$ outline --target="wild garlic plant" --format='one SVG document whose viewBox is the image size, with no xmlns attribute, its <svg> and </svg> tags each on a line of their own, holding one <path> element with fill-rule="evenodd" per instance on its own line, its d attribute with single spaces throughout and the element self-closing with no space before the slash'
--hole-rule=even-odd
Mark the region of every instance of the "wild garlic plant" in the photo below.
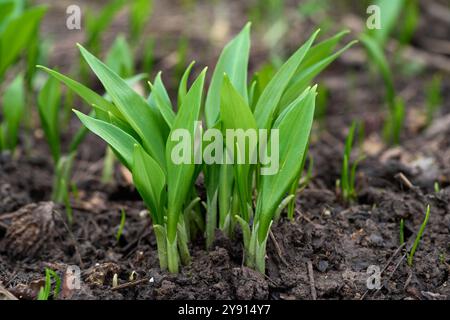
<svg viewBox="0 0 450 320">
<path fill-rule="evenodd" d="M 256 78 L 249 84 L 247 75 L 250 45 L 250 23 L 239 34 L 227 44 L 220 56 L 207 91 L 204 90 L 206 67 L 201 71 L 189 88 L 188 82 L 194 63 L 190 64 L 182 75 L 179 85 L 176 112 L 159 73 L 150 85 L 151 92 L 147 100 L 135 92 L 123 78 L 80 45 L 80 51 L 85 60 L 104 86 L 107 94 L 103 97 L 79 83 L 53 70 L 44 69 L 71 88 L 93 107 L 94 114 L 86 115 L 74 109 L 84 126 L 107 142 L 123 165 L 131 171 L 134 184 L 149 210 L 156 236 L 160 267 L 178 273 L 180 263 L 186 264 L 190 261 L 189 242 L 197 231 L 205 232 L 207 246 L 211 245 L 217 227 L 232 237 L 238 224 L 243 229 L 246 264 L 264 273 L 265 268 L 265 248 L 272 221 L 293 198 L 301 176 L 313 121 L 317 88 L 309 84 L 315 77 L 353 43 L 349 43 L 343 49 L 333 52 L 346 31 L 313 46 L 317 31 L 282 65 L 264 85 Z M 227 136 L 230 130 L 245 132 L 254 130 L 267 133 L 264 140 L 258 136 L 255 144 L 245 142 L 248 137 L 219 141 L 217 137 Z M 208 152 L 215 155 L 219 153 L 234 160 L 231 153 L 243 162 L 197 161 Z M 206 191 L 205 214 L 201 209 L 195 183 L 202 174 Z M 267 175 L 266 159 L 277 156 L 277 169 Z M 200 145 L 196 139 L 186 139 L 180 132 L 203 139 Z M 259 159 L 256 152 L 262 150 L 265 155 Z M 173 155 L 181 155 L 182 161 L 176 160 Z M 201 120 L 205 120 L 205 133 Z"/>
</svg>

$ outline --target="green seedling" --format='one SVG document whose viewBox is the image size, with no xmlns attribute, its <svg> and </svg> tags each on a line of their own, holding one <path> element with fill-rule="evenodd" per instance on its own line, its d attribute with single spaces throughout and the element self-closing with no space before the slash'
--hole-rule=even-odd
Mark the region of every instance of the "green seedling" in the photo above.
<svg viewBox="0 0 450 320">
<path fill-rule="evenodd" d="M 399 34 L 399 38 L 400 42 L 404 45 L 410 43 L 418 26 L 420 19 L 420 13 L 419 15 L 420 10 L 418 0 L 406 0 L 404 5 L 403 12 L 403 19 L 399 20 L 403 22 L 400 26 Z"/>
<path fill-rule="evenodd" d="M 110 2 L 105 6 L 102 9 L 99 13 L 95 13 L 91 11 L 87 12 L 85 20 L 86 32 L 87 37 L 86 44 L 87 47 L 94 52 L 98 53 L 100 50 L 101 35 L 111 24 L 114 18 L 118 13 L 122 9 L 127 2 L 124 0 L 115 0 Z"/>
<path fill-rule="evenodd" d="M 0 124 L 0 151 L 5 150 L 15 151 L 14 150 L 17 144 L 19 133 L 19 128 L 23 118 L 25 110 L 25 92 L 23 76 L 19 74 L 5 90 L 2 99 L 2 108 L 3 120 Z"/>
<path fill-rule="evenodd" d="M 419 245 L 426 226 L 428 222 L 430 214 L 430 205 L 427 205 L 427 207 L 424 221 L 422 223 L 416 237 L 412 247 L 410 251 L 407 255 L 407 262 L 409 266 L 413 266 L 413 261 L 414 255 Z"/>
<path fill-rule="evenodd" d="M 46 11 L 46 6 L 38 6 L 27 8 L 24 2 L 5 0 L 0 3 L 0 85 L 4 81 L 6 73 L 13 67 L 17 67 L 15 79 L 7 86 L 1 94 L 2 97 L 0 110 L 2 114 L 2 121 L 0 124 L 0 151 L 5 150 L 14 151 L 17 144 L 19 129 L 20 125 L 29 124 L 29 118 L 22 118 L 28 104 L 27 95 L 31 83 L 31 79 L 34 69 L 30 71 L 30 64 L 37 59 L 37 50 L 35 45 L 37 41 L 40 22 Z M 25 64 L 19 64 L 16 63 L 21 56 L 26 56 Z M 20 69 L 24 70 L 20 74 Z"/>
<path fill-rule="evenodd" d="M 439 193 L 441 189 L 439 184 L 440 183 L 436 181 L 434 184 L 434 189 L 435 193 Z"/>
<path fill-rule="evenodd" d="M 25 10 L 20 8 L 16 2 L 6 2 L 1 4 L 4 8 L 0 10 L 2 17 L 0 21 L 0 81 L 1 81 L 7 69 L 15 63 L 22 53 L 28 52 L 30 44 L 36 36 L 36 31 L 40 22 L 46 11 L 46 7 L 42 6 L 33 7 Z"/>
<path fill-rule="evenodd" d="M 364 158 L 364 156 L 359 155 L 358 159 L 351 164 L 351 155 L 354 142 L 355 133 L 358 126 L 356 122 L 354 121 L 351 126 L 345 142 L 345 146 L 341 173 L 341 177 L 338 184 L 340 186 L 343 199 L 350 202 L 355 200 L 357 197 L 357 193 L 355 187 L 356 170 L 358 165 Z"/>
<path fill-rule="evenodd" d="M 59 294 L 61 286 L 61 280 L 59 276 L 58 276 L 56 272 L 48 268 L 45 268 L 45 283 L 44 287 L 41 287 L 37 297 L 37 300 L 48 300 L 50 296 L 51 292 L 52 282 L 52 277 L 55 282 L 55 286 L 53 290 L 53 298 L 56 298 Z"/>
<path fill-rule="evenodd" d="M 127 78 L 131 77 L 134 73 L 134 66 L 133 55 L 124 35 L 119 35 L 115 40 L 110 49 L 106 57 L 105 63 L 109 66 L 112 70 L 123 78 Z"/>
<path fill-rule="evenodd" d="M 384 52 L 384 48 L 398 21 L 401 21 L 400 17 L 403 11 L 407 11 L 407 19 L 402 28 L 402 38 L 404 42 L 409 41 L 414 32 L 417 18 L 414 14 L 417 4 L 412 3 L 413 1 L 397 0 L 399 1 L 383 0 L 379 0 L 375 3 L 380 9 L 380 28 L 375 28 L 368 30 L 359 37 L 365 48 L 372 63 L 383 79 L 385 87 L 385 94 L 389 112 L 384 126 L 383 133 L 385 141 L 391 144 L 398 144 L 400 140 L 400 135 L 403 125 L 405 114 L 405 108 L 404 103 L 401 98 L 396 96 L 392 71 Z"/>
<path fill-rule="evenodd" d="M 130 15 L 130 20 L 131 36 L 134 42 L 138 40 L 148 20 L 152 13 L 153 7 L 153 0 L 131 0 Z"/>
<path fill-rule="evenodd" d="M 124 209 L 121 209 L 121 218 L 120 223 L 116 236 L 116 242 L 118 243 L 122 235 L 124 229 L 126 218 L 126 214 Z"/>
<path fill-rule="evenodd" d="M 425 90 L 426 102 L 426 121 L 428 126 L 431 123 L 437 111 L 443 104 L 443 100 L 441 88 L 442 88 L 442 75 L 435 75 L 432 79 L 426 86 Z"/>
</svg>

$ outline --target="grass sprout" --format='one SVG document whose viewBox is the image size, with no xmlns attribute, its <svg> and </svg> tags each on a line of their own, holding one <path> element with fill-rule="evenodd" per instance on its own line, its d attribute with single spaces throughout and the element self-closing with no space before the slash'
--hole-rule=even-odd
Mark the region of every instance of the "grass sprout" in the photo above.
<svg viewBox="0 0 450 320">
<path fill-rule="evenodd" d="M 426 103 L 426 116 L 427 126 L 431 123 L 435 115 L 437 110 L 443 105 L 443 100 L 441 88 L 442 88 L 442 75 L 435 75 L 432 79 L 427 85 L 425 89 Z"/>
<path fill-rule="evenodd" d="M 56 272 L 46 267 L 45 272 L 45 283 L 44 287 L 41 287 L 38 294 L 37 299 L 38 300 L 48 300 L 51 294 L 52 294 L 55 299 L 59 294 L 61 286 L 61 280 L 59 276 L 58 276 Z M 55 286 L 52 293 L 52 277 L 55 282 Z"/>
<path fill-rule="evenodd" d="M 350 202 L 355 200 L 357 196 L 355 185 L 356 171 L 358 164 L 365 158 L 364 155 L 360 155 L 351 165 L 350 161 L 354 140 L 355 134 L 357 129 L 362 127 L 354 121 L 351 126 L 345 142 L 345 146 L 340 180 L 338 184 L 340 186 L 343 199 Z"/>
<path fill-rule="evenodd" d="M 430 214 L 430 205 L 427 205 L 426 213 L 425 216 L 424 220 L 421 225 L 414 242 L 412 247 L 410 251 L 407 255 L 407 262 L 409 266 L 413 266 L 413 259 L 416 251 L 419 245 L 426 226 L 428 222 Z"/>
<path fill-rule="evenodd" d="M 116 236 L 116 242 L 118 243 L 122 235 L 124 229 L 126 218 L 126 214 L 124 209 L 122 207 L 121 212 L 121 218 L 120 223 Z"/>
</svg>

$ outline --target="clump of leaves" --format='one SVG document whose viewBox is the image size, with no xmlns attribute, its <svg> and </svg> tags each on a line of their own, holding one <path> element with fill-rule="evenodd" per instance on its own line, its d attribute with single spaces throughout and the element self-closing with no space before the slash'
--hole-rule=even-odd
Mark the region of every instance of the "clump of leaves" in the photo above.
<svg viewBox="0 0 450 320">
<path fill-rule="evenodd" d="M 430 205 L 427 205 L 426 213 L 425 216 L 424 220 L 421 225 L 418 232 L 412 247 L 411 249 L 407 255 L 407 261 L 409 266 L 412 266 L 415 253 L 419 245 L 426 226 L 428 222 L 430 214 Z"/>
<path fill-rule="evenodd" d="M 168 268 L 170 272 L 178 272 L 180 263 L 186 264 L 191 260 L 187 244 L 196 231 L 206 232 L 206 244 L 211 245 L 217 226 L 232 237 L 237 224 L 243 228 L 246 264 L 262 272 L 265 268 L 265 247 L 272 221 L 294 197 L 291 191 L 297 189 L 301 175 L 313 120 L 317 88 L 310 85 L 312 79 L 353 43 L 334 53 L 336 46 L 345 34 L 341 33 L 314 46 L 315 33 L 263 84 L 256 78 L 250 85 L 246 82 L 250 44 L 250 25 L 248 24 L 222 51 L 212 77 L 203 108 L 204 87 L 206 68 L 202 70 L 189 88 L 187 83 L 194 63 L 189 64 L 180 80 L 176 112 L 159 73 L 150 85 L 151 93 L 147 99 L 136 93 L 124 79 L 80 45 L 81 54 L 104 86 L 108 99 L 100 96 L 88 88 L 52 70 L 47 71 L 75 91 L 93 107 L 95 113 L 88 115 L 74 111 L 84 125 L 107 142 L 116 156 L 132 173 L 134 183 L 150 212 L 157 243 L 160 265 L 162 269 Z M 199 133 L 195 123 L 204 116 L 207 129 L 213 128 L 225 133 L 227 129 L 279 129 L 279 150 L 280 170 L 272 175 L 261 175 L 258 169 L 262 164 L 239 163 L 235 164 L 197 164 L 194 158 L 198 152 L 193 140 L 187 144 L 191 151 L 187 156 L 188 160 L 176 164 L 172 159 L 172 153 L 179 148 L 179 143 L 174 134 L 179 129 L 185 129 L 193 138 Z M 202 213 L 195 185 L 197 178 L 203 172 L 206 191 L 206 213 Z M 238 139 L 225 147 L 224 151 L 237 150 L 250 156 L 255 150 Z M 269 138 L 269 146 L 276 140 L 274 136 Z"/>
<path fill-rule="evenodd" d="M 44 287 L 41 287 L 37 297 L 37 300 L 48 300 L 51 294 L 52 294 L 54 298 L 56 298 L 59 294 L 61 286 L 61 280 L 59 276 L 58 276 L 56 272 L 48 268 L 45 268 L 45 283 Z M 55 282 L 55 285 L 52 293 L 52 278 Z"/>
<path fill-rule="evenodd" d="M 356 170 L 359 163 L 365 158 L 364 155 L 359 155 L 357 159 L 351 164 L 351 155 L 354 143 L 355 137 L 355 133 L 360 130 L 361 130 L 361 126 L 356 123 L 358 122 L 353 121 L 346 139 L 345 144 L 342 167 L 341 172 L 341 177 L 338 183 L 340 187 L 342 196 L 345 201 L 353 201 L 357 198 L 357 194 L 355 186 Z"/>
</svg>

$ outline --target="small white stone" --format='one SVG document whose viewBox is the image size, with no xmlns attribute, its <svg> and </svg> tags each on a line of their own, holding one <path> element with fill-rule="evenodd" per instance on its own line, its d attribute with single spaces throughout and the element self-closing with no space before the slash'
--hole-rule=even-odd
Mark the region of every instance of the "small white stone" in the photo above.
<svg viewBox="0 0 450 320">
<path fill-rule="evenodd" d="M 141 210 L 139 213 L 139 217 L 142 218 L 146 218 L 148 215 L 149 214 L 147 210 Z"/>
<path fill-rule="evenodd" d="M 154 277 L 151 277 L 149 281 L 149 283 L 154 283 Z"/>
</svg>

